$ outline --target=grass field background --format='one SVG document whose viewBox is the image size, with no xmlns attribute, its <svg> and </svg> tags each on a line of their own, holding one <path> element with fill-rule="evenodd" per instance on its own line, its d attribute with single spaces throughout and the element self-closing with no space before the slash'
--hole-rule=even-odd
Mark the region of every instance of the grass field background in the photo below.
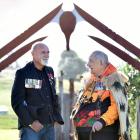
<svg viewBox="0 0 140 140">
<path fill-rule="evenodd" d="M 8 114 L 4 115 L 0 115 L 0 140 L 18 140 L 18 136 L 17 123 L 17 118 L 11 107 L 10 103 L 11 97 L 11 90 L 13 82 L 14 76 L 14 72 L 8 71 L 4 72 L 6 73 L 1 73 L 0 76 L 0 106 L 3 105 L 5 105 L 8 109 Z M 64 83 L 64 91 L 68 93 L 69 87 L 69 82 L 65 80 Z M 131 140 L 137 140 L 136 135 L 136 129 L 134 124 L 134 126 L 132 136 L 133 139 Z M 80 83 L 76 82 L 75 83 L 75 91 L 77 91 L 80 87 L 81 86 Z M 57 92 L 58 90 L 58 82 L 57 84 Z"/>
<path fill-rule="evenodd" d="M 0 115 L 0 140 L 18 140 L 18 136 L 17 123 L 17 118 L 15 114 L 12 110 L 10 103 L 11 97 L 10 99 L 11 95 L 11 89 L 14 77 L 14 72 L 8 71 L 4 73 L 1 73 L 0 78 L 0 106 L 3 105 L 7 107 L 8 109 L 8 114 L 4 115 Z"/>
</svg>

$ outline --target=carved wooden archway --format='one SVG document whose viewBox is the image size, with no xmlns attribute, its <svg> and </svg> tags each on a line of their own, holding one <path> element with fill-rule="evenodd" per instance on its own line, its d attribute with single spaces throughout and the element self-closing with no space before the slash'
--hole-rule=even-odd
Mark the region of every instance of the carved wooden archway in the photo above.
<svg viewBox="0 0 140 140">
<path fill-rule="evenodd" d="M 114 32 L 106 26 L 96 19 L 87 13 L 79 7 L 77 5 L 73 5 L 75 6 L 75 10 L 88 22 L 93 26 L 103 33 L 122 46 L 133 54 L 137 56 L 139 59 L 140 55 L 140 49 L 129 42 L 119 35 Z M 36 23 L 29 28 L 21 34 L 15 38 L 6 45 L 1 48 L 0 51 L 0 58 L 1 58 L 8 54 L 8 53 L 19 45 L 35 33 L 51 21 L 60 10 L 62 5 L 63 4 L 61 4 L 47 15 L 41 19 Z M 122 59 L 135 68 L 139 70 L 140 70 L 140 62 L 129 55 L 120 49 L 109 43 L 104 40 L 97 37 L 89 36 L 91 38 L 95 41 L 97 42 Z M 59 23 L 62 30 L 65 35 L 67 43 L 66 48 L 69 52 L 70 49 L 69 44 L 69 39 L 71 34 L 74 30 L 76 23 L 76 19 L 75 15 L 71 12 L 63 12 L 63 13 L 60 17 L 60 23 Z M 26 45 L 15 52 L 9 56 L 1 62 L 0 63 L 0 71 L 4 69 L 18 58 L 27 52 L 30 48 L 33 43 L 37 41 L 45 39 L 45 37 L 42 37 Z"/>
</svg>

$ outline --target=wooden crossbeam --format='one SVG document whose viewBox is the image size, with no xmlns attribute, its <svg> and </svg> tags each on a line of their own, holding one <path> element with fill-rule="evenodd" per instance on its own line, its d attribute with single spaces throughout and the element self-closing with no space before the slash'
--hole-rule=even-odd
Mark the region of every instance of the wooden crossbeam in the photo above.
<svg viewBox="0 0 140 140">
<path fill-rule="evenodd" d="M 0 49 L 0 58 L 1 58 L 5 55 L 9 53 L 9 52 L 15 48 L 27 39 L 32 35 L 43 27 L 52 20 L 57 13 L 58 13 L 61 8 L 62 4 L 57 7 L 47 15 L 40 20 L 25 31 L 21 34 L 15 38 L 3 47 Z"/>
<path fill-rule="evenodd" d="M 81 8 L 74 4 L 76 9 L 81 16 L 88 22 L 93 26 L 109 37 L 119 44 L 121 45 L 126 49 L 137 56 L 138 57 L 140 58 L 140 49 L 135 46 L 119 35 L 117 34 L 106 26 L 96 19 L 83 10 Z"/>
<path fill-rule="evenodd" d="M 30 50 L 31 47 L 34 42 L 35 44 L 35 42 L 44 40 L 46 37 L 42 37 L 40 38 L 35 40 L 24 46 L 15 52 L 13 53 L 5 59 L 0 63 L 0 71 L 2 71 L 4 69 L 12 63 L 14 62 L 20 57 Z"/>
<path fill-rule="evenodd" d="M 95 41 L 97 42 L 109 50 L 113 53 L 118 56 L 129 64 L 132 65 L 132 66 L 140 71 L 140 62 L 135 59 L 120 49 L 116 47 L 110 43 L 109 43 L 106 41 L 97 37 L 92 36 L 88 36 L 91 38 Z"/>
</svg>

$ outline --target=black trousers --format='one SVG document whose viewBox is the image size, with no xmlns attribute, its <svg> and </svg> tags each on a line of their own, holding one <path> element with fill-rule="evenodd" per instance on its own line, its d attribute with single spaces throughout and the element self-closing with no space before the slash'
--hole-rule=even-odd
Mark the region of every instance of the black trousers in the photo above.
<svg viewBox="0 0 140 140">
<path fill-rule="evenodd" d="M 119 131 L 119 126 L 117 122 L 115 124 L 108 126 L 105 127 L 99 131 L 93 132 L 92 133 L 92 128 L 90 127 L 82 127 L 76 128 L 77 132 L 77 134 L 78 140 L 119 140 L 118 129 Z"/>
<path fill-rule="evenodd" d="M 119 140 L 119 135 L 117 133 L 113 132 L 94 132 L 96 133 L 92 132 L 91 136 L 92 134 L 91 139 L 90 138 L 90 132 L 79 132 L 77 133 L 78 135 L 78 140 L 105 140 L 105 139 L 108 140 Z"/>
</svg>

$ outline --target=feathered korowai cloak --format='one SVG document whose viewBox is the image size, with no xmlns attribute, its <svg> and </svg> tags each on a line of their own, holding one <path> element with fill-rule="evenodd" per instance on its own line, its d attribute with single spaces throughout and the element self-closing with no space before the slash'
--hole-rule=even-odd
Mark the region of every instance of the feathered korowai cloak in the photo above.
<svg viewBox="0 0 140 140">
<path fill-rule="evenodd" d="M 128 112 L 128 103 L 126 89 L 126 84 L 128 80 L 128 78 L 123 74 L 119 72 L 115 72 L 110 75 L 104 78 L 103 81 L 107 89 L 108 87 L 109 91 L 110 89 L 112 93 L 116 102 L 119 116 L 120 126 L 121 139 L 124 140 L 131 140 L 129 131 L 129 127 Z"/>
</svg>

